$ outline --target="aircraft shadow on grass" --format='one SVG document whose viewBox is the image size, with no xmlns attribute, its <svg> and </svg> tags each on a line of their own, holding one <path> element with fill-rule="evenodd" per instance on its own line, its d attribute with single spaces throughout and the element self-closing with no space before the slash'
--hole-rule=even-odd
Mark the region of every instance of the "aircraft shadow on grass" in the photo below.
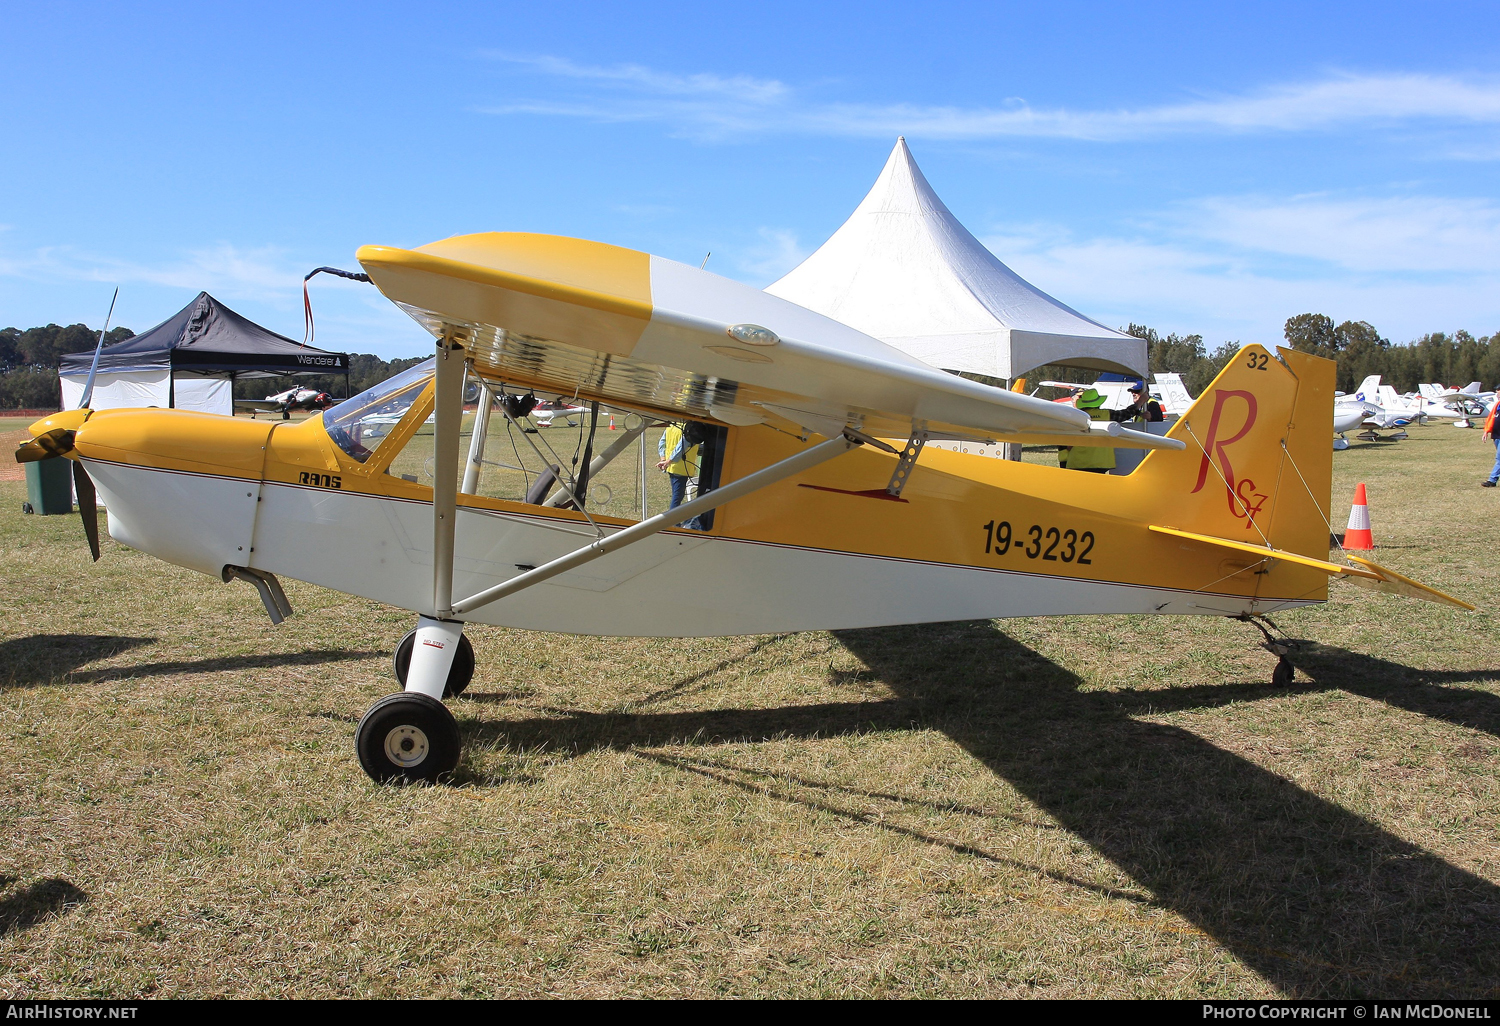
<svg viewBox="0 0 1500 1026">
<path fill-rule="evenodd" d="M 37 881 L 0 899 L 0 937 L 28 929 L 87 901 L 89 895 L 68 881 L 60 878 L 50 878 Z M 0 891 L 18 881 L 12 877 L 0 877 Z"/>
<path fill-rule="evenodd" d="M 1314 683 L 1281 688 L 1252 684 L 1161 690 L 1081 692 L 1079 678 L 983 622 L 836 632 L 836 637 L 897 694 L 890 700 L 757 709 L 600 715 L 559 710 L 519 722 L 466 722 L 467 737 L 566 751 L 819 737 L 877 730 L 941 730 L 1150 894 L 1112 893 L 1181 914 L 1287 995 L 1494 996 L 1500 967 L 1500 888 L 1255 764 L 1181 728 L 1145 722 L 1133 716 L 1336 688 L 1439 719 L 1500 735 L 1500 700 L 1486 693 L 1445 686 L 1451 681 L 1500 679 L 1500 671 L 1430 673 L 1332 648 L 1304 645 L 1293 659 Z M 844 809 L 823 799 L 778 792 L 776 796 L 993 861 L 1008 859 Z M 729 785 L 762 790 L 730 763 L 659 752 L 641 754 Z M 1049 873 L 1053 878 L 1101 892 L 1109 889 Z"/>
<path fill-rule="evenodd" d="M 221 657 L 198 660 L 175 660 L 83 671 L 84 666 L 157 641 L 150 637 L 66 634 L 62 635 L 38 634 L 0 642 L 0 689 L 94 682 L 185 673 L 204 673 L 247 669 L 313 665 L 321 663 L 365 659 L 382 654 L 371 651 L 325 650 Z"/>
</svg>

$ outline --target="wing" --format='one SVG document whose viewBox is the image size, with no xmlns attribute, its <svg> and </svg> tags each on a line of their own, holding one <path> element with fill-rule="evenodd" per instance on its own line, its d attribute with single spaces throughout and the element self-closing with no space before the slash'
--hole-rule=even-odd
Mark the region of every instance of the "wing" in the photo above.
<svg viewBox="0 0 1500 1026">
<path fill-rule="evenodd" d="M 472 356 L 476 371 L 488 379 L 640 408 L 659 415 L 716 419 L 736 425 L 786 422 L 824 435 L 850 426 L 871 434 L 896 438 L 926 429 L 931 437 L 1182 449 L 1182 442 L 1091 420 L 1081 411 L 981 384 L 935 369 L 841 323 L 715 274 L 631 250 L 577 239 L 517 233 L 492 233 L 452 238 L 411 250 L 364 246 L 357 256 L 379 289 L 438 337 L 449 336 Z"/>
<path fill-rule="evenodd" d="M 277 401 L 264 400 L 235 399 L 233 403 L 235 409 L 256 412 L 280 412 L 285 408 L 285 404 Z"/>
</svg>

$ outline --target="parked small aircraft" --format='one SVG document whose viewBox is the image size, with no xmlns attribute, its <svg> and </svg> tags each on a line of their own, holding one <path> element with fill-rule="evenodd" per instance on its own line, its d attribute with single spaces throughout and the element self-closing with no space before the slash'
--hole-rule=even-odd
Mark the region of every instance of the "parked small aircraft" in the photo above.
<svg viewBox="0 0 1500 1026">
<path fill-rule="evenodd" d="M 580 419 L 588 415 L 588 408 L 560 399 L 539 402 L 530 415 L 538 428 L 552 427 L 555 418 L 561 416 L 569 427 L 577 427 Z"/>
<path fill-rule="evenodd" d="M 300 410 L 321 410 L 334 406 L 337 401 L 329 393 L 308 388 L 294 387 L 282 392 L 267 396 L 264 400 L 234 400 L 234 406 L 237 411 L 256 413 L 280 413 L 284 419 L 289 419 L 291 411 Z"/>
<path fill-rule="evenodd" d="M 1483 391 L 1480 381 L 1474 381 L 1462 389 L 1446 389 L 1436 383 L 1418 384 L 1418 395 L 1425 405 L 1443 407 L 1446 413 L 1437 415 L 1454 420 L 1454 427 L 1471 427 L 1471 419 L 1484 417 L 1495 400 L 1495 393 Z"/>
<path fill-rule="evenodd" d="M 1341 396 L 1335 402 L 1333 414 L 1333 426 L 1336 437 L 1333 445 L 1334 451 L 1340 451 L 1348 448 L 1350 444 L 1345 436 L 1347 432 L 1358 428 L 1369 420 L 1383 418 L 1384 412 L 1379 406 L 1373 403 L 1347 396 Z M 1371 440 L 1385 440 L 1377 435 Z M 1369 434 L 1374 435 L 1373 429 Z"/>
<path fill-rule="evenodd" d="M 461 733 L 441 698 L 463 690 L 474 667 L 464 622 L 594 635 L 667 637 L 746 634 L 1050 614 L 1165 613 L 1237 617 L 1256 624 L 1280 658 L 1274 679 L 1289 682 L 1292 666 L 1264 623 L 1266 614 L 1326 600 L 1328 578 L 1472 609 L 1362 557 L 1329 560 L 1333 363 L 1295 351 L 1244 346 L 1165 437 L 1089 419 L 1085 412 L 946 374 L 831 319 L 700 269 L 601 243 L 542 235 L 495 233 L 451 238 L 412 250 L 367 245 L 358 257 L 374 283 L 436 337 L 435 357 L 303 423 L 255 422 L 175 410 L 73 410 L 38 421 L 17 459 L 70 458 L 86 529 L 97 559 L 96 484 L 115 541 L 210 575 L 253 582 L 274 622 L 290 612 L 278 574 L 413 610 L 418 624 L 397 655 L 402 691 L 374 703 L 355 732 L 360 764 L 374 780 L 438 780 L 458 763 Z M 536 477 L 505 469 L 527 488 L 523 498 L 485 492 L 502 471 L 484 457 L 493 433 L 549 462 L 545 436 L 517 431 L 541 393 L 634 413 L 624 433 L 595 455 L 594 414 L 577 463 L 564 456 Z M 700 449 L 696 497 L 654 516 L 610 513 L 592 482 L 632 452 L 644 473 L 647 423 L 684 422 Z M 929 439 L 1148 449 L 1132 474 L 1114 477 L 924 447 Z M 481 391 L 463 453 L 465 379 Z M 396 425 L 372 435 L 365 424 L 394 416 Z"/>
</svg>

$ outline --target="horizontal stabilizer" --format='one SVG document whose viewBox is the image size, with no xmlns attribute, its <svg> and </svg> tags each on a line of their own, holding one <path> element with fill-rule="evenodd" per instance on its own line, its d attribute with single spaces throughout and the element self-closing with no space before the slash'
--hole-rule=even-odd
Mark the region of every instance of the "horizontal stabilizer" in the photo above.
<svg viewBox="0 0 1500 1026">
<path fill-rule="evenodd" d="M 1406 596 L 1442 604 L 1448 604 L 1473 612 L 1476 607 L 1404 576 L 1372 561 L 1349 554 L 1350 559 L 1374 574 L 1379 580 L 1373 581 L 1359 577 L 1348 577 L 1353 583 L 1375 590 Z"/>
<path fill-rule="evenodd" d="M 1149 530 L 1227 549 L 1259 555 L 1267 559 L 1284 560 L 1323 571 L 1333 576 L 1370 589 L 1455 606 L 1472 612 L 1475 607 L 1440 591 L 1421 584 L 1370 560 L 1349 554 L 1347 558 L 1360 565 L 1352 567 L 1271 547 L 1188 532 L 1169 527 L 1150 525 Z"/>
<path fill-rule="evenodd" d="M 1368 578 L 1372 581 L 1380 581 L 1379 575 L 1373 572 L 1330 562 L 1288 551 L 1248 542 L 1239 542 L 1212 536 L 1183 531 L 1169 527 L 1150 525 L 1149 530 L 1236 551 L 1254 554 L 1269 559 L 1280 559 L 1317 569 L 1334 576 L 1356 576 Z"/>
</svg>

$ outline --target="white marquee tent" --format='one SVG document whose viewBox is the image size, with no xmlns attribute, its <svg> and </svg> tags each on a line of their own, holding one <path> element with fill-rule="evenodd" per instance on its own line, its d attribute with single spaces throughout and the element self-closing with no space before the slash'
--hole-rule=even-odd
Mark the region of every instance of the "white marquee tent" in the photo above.
<svg viewBox="0 0 1500 1026">
<path fill-rule="evenodd" d="M 876 183 L 848 220 L 821 248 L 765 291 L 843 322 L 937 367 L 1009 380 L 1045 364 L 1063 364 L 1100 371 L 1144 374 L 1147 368 L 1146 343 L 1087 318 L 1025 281 L 986 249 L 949 211 L 920 172 L 903 138 L 898 141 Z"/>
</svg>

